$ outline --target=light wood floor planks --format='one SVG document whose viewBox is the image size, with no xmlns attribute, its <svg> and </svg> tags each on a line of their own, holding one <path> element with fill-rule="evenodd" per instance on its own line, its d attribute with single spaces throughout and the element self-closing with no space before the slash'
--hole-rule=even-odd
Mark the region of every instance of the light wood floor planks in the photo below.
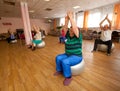
<svg viewBox="0 0 120 91">
<path fill-rule="evenodd" d="M 54 77 L 53 74 L 55 71 L 55 59 L 56 55 L 64 52 L 64 44 L 59 44 L 58 41 L 58 37 L 46 36 L 45 40 L 46 44 L 47 45 L 43 48 L 38 49 L 34 51 L 32 51 L 26 47 L 27 46 L 21 44 L 19 40 L 17 44 L 9 44 L 5 41 L 0 41 L 0 91 L 120 91 L 120 43 L 115 43 L 115 48 L 113 51 L 111 56 L 106 56 L 104 52 L 99 52 L 91 53 L 91 51 L 93 47 L 93 40 L 83 40 L 83 55 L 85 62 L 85 69 L 83 73 L 77 76 L 73 76 L 73 80 L 71 84 L 68 86 L 64 86 L 63 83 L 64 77 L 61 75 L 57 77 Z"/>
</svg>

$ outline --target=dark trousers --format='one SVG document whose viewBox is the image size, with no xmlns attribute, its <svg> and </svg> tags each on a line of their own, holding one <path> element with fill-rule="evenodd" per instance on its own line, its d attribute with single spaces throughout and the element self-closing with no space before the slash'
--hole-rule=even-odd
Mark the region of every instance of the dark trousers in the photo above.
<svg viewBox="0 0 120 91">
<path fill-rule="evenodd" d="M 111 53 L 112 41 L 111 40 L 107 41 L 103 41 L 100 39 L 95 39 L 94 45 L 94 49 L 92 50 L 96 51 L 98 43 L 99 44 L 103 44 L 107 45 L 107 53 L 110 54 Z"/>
<path fill-rule="evenodd" d="M 9 43 L 13 40 L 14 40 L 16 39 L 11 39 L 10 37 L 8 38 L 7 39 L 8 44 Z"/>
<path fill-rule="evenodd" d="M 65 43 L 65 39 L 67 38 L 60 36 L 59 39 L 60 43 Z"/>
</svg>

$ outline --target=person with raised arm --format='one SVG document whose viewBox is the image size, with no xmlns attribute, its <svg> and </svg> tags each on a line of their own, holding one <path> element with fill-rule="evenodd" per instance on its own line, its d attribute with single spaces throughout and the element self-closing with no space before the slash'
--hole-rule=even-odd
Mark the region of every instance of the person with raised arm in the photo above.
<svg viewBox="0 0 120 91">
<path fill-rule="evenodd" d="M 36 33 L 33 40 L 32 41 L 32 42 L 29 46 L 28 48 L 32 48 L 32 52 L 33 51 L 35 50 L 37 45 L 41 43 L 42 43 L 41 31 L 40 33 L 39 29 L 40 28 L 34 25 L 33 28 Z"/>
<path fill-rule="evenodd" d="M 63 74 L 65 78 L 63 82 L 63 83 L 65 86 L 70 84 L 72 80 L 71 66 L 75 65 L 81 62 L 83 58 L 82 55 L 82 35 L 79 31 L 77 26 L 73 18 L 73 12 L 69 11 L 68 13 L 67 11 L 67 17 L 66 15 L 65 20 L 64 31 L 66 35 L 65 49 L 65 53 L 57 55 L 56 58 L 56 72 L 53 74 L 56 76 L 60 74 Z M 69 30 L 68 27 L 68 22 L 69 20 L 71 24 L 71 28 Z"/>
<path fill-rule="evenodd" d="M 107 55 L 110 56 L 111 54 L 112 41 L 111 38 L 112 34 L 111 27 L 111 22 L 108 18 L 108 15 L 106 15 L 106 16 L 100 23 L 101 34 L 100 39 L 95 39 L 93 51 L 92 49 L 92 52 L 95 52 L 97 48 L 98 43 L 99 44 L 103 44 L 107 45 Z M 105 20 L 107 20 L 109 24 L 110 25 L 106 24 L 104 26 L 102 25 Z"/>
</svg>

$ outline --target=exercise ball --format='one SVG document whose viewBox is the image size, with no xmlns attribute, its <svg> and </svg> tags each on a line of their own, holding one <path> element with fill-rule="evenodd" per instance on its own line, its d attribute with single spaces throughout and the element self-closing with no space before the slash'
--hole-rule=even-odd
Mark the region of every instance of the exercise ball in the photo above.
<svg viewBox="0 0 120 91">
<path fill-rule="evenodd" d="M 13 40 L 9 43 L 17 43 L 17 40 Z"/>
<path fill-rule="evenodd" d="M 39 48 L 44 47 L 45 46 L 45 42 L 43 40 L 41 43 L 36 46 Z"/>
<path fill-rule="evenodd" d="M 73 66 L 71 66 L 71 69 L 72 75 L 79 75 L 84 69 L 85 63 L 83 59 L 81 59 L 83 60 L 79 63 Z"/>
<path fill-rule="evenodd" d="M 98 44 L 98 50 L 101 51 L 107 51 L 107 45 L 103 44 Z M 113 50 L 115 46 L 113 42 L 112 44 L 112 46 L 111 50 Z"/>
</svg>

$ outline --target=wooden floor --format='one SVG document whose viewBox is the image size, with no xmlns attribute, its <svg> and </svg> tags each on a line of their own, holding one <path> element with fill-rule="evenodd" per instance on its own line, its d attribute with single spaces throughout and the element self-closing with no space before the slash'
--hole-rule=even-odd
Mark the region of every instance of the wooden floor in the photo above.
<svg viewBox="0 0 120 91">
<path fill-rule="evenodd" d="M 120 91 L 120 43 L 115 43 L 115 48 L 113 51 L 111 56 L 106 56 L 106 54 L 102 52 L 99 52 L 91 53 L 91 51 L 93 47 L 93 41 L 89 40 L 83 40 L 83 55 L 85 62 L 85 68 L 84 72 L 77 76 L 73 76 L 73 80 L 71 84 L 68 86 L 64 86 L 63 83 L 64 77 L 61 75 L 56 77 L 52 75 L 55 71 L 55 57 L 56 55 L 64 52 L 64 45 L 58 43 L 58 38 L 56 37 L 48 36 L 45 38 L 46 46 L 43 48 L 35 50 L 37 51 L 32 51 L 29 49 L 27 49 L 25 45 L 21 45 L 21 44 L 18 40 L 18 44 L 9 44 L 5 41 L 0 41 L 0 91 Z"/>
</svg>

